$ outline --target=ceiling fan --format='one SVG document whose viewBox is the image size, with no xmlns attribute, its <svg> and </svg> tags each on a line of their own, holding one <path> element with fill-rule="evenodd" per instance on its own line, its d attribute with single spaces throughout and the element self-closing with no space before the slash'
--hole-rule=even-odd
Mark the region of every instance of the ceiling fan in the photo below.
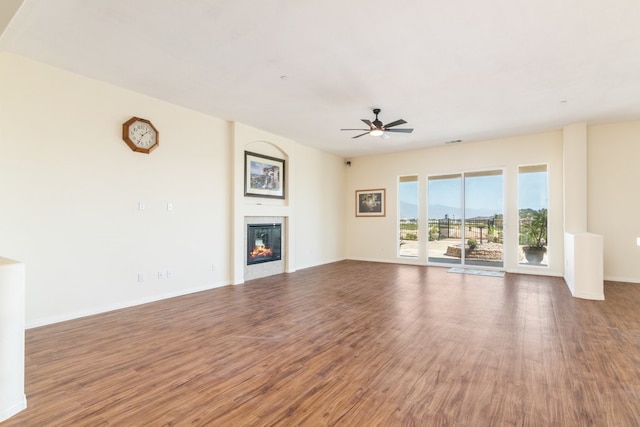
<svg viewBox="0 0 640 427">
<path fill-rule="evenodd" d="M 340 129 L 343 131 L 351 131 L 355 130 L 360 131 L 364 131 L 364 133 L 352 137 L 352 139 L 366 135 L 377 136 L 386 139 L 390 137 L 385 133 L 389 132 L 406 133 L 410 133 L 414 130 L 410 128 L 398 129 L 389 129 L 396 126 L 407 123 L 405 120 L 401 119 L 392 122 L 385 125 L 378 119 L 378 114 L 382 111 L 378 108 L 376 108 L 372 110 L 375 115 L 375 119 L 373 122 L 367 119 L 361 119 L 365 124 L 369 126 L 369 129 Z"/>
</svg>

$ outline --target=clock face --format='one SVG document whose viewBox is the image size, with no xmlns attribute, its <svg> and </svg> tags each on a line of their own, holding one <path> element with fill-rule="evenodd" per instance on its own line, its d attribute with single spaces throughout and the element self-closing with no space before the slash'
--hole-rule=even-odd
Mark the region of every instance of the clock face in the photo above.
<svg viewBox="0 0 640 427">
<path fill-rule="evenodd" d="M 143 148 L 149 148 L 155 144 L 156 140 L 156 133 L 154 129 L 147 123 L 140 121 L 136 121 L 129 128 L 129 137 L 134 144 L 138 147 Z"/>
<path fill-rule="evenodd" d="M 149 120 L 134 117 L 123 124 L 123 138 L 129 147 L 134 151 L 145 153 L 149 153 L 159 145 L 159 133 Z"/>
</svg>

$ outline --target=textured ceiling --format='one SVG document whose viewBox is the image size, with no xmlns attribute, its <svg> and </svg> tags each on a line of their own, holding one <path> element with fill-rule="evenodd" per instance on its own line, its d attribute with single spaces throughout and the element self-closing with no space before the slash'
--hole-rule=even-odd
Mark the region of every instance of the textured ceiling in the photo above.
<svg viewBox="0 0 640 427">
<path fill-rule="evenodd" d="M 426 147 L 461 138 L 464 142 L 557 129 L 574 122 L 601 123 L 640 118 L 640 0 L 514 0 L 461 1 L 299 0 L 243 1 L 239 0 L 120 0 L 98 1 L 76 0 L 25 0 L 0 39 L 0 49 L 228 120 L 238 121 L 346 157 Z M 341 132 L 340 128 L 361 128 L 361 119 L 373 119 L 372 108 L 381 107 L 380 121 L 386 123 L 403 118 L 416 130 L 411 134 L 393 134 L 389 140 L 368 136 L 351 140 L 358 132 Z"/>
</svg>

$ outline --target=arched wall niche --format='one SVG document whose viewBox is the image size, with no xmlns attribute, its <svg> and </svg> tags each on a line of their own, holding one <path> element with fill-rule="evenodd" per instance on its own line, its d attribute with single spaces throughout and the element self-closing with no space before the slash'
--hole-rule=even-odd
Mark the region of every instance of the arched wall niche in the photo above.
<svg viewBox="0 0 640 427">
<path fill-rule="evenodd" d="M 286 149 L 280 146 L 274 142 L 263 140 L 258 140 L 249 142 L 245 146 L 245 150 L 274 157 L 281 158 L 288 160 L 288 155 Z"/>
<path fill-rule="evenodd" d="M 249 141 L 245 146 L 244 151 L 281 159 L 285 161 L 284 168 L 284 175 L 285 185 L 284 189 L 285 197 L 284 199 L 270 199 L 269 204 L 279 204 L 288 205 L 289 195 L 289 156 L 285 148 L 281 147 L 276 143 L 265 140 Z M 255 197 L 245 197 L 249 199 L 249 203 L 255 203 Z M 243 166 L 244 164 L 244 156 L 243 158 Z"/>
</svg>

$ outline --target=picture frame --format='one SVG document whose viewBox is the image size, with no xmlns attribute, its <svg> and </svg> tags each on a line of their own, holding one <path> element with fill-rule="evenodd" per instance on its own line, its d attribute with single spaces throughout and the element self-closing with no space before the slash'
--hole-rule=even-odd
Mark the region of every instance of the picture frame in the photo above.
<svg viewBox="0 0 640 427">
<path fill-rule="evenodd" d="M 285 199 L 285 160 L 252 152 L 245 151 L 244 168 L 244 173 L 245 177 L 244 184 L 244 195 L 250 197 Z"/>
<path fill-rule="evenodd" d="M 382 217 L 386 216 L 386 189 L 369 189 L 365 190 L 356 190 L 355 194 L 356 212 L 356 217 Z"/>
</svg>

